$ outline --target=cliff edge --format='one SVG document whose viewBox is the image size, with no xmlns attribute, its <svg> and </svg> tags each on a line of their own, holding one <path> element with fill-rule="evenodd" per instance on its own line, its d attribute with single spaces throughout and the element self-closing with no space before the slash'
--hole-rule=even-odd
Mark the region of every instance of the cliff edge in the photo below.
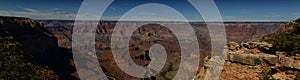
<svg viewBox="0 0 300 80">
<path fill-rule="evenodd" d="M 0 55 L 4 58 L 1 59 L 0 79 L 58 79 L 78 79 L 74 76 L 75 74 L 75 68 L 70 61 L 72 60 L 72 55 L 70 51 L 66 49 L 59 47 L 58 48 L 57 39 L 52 33 L 48 31 L 44 28 L 42 23 L 37 22 L 33 19 L 17 17 L 0 17 L 0 43 L 1 51 Z M 18 75 L 20 76 L 6 76 L 8 75 Z M 27 74 L 21 75 L 23 73 Z"/>
</svg>

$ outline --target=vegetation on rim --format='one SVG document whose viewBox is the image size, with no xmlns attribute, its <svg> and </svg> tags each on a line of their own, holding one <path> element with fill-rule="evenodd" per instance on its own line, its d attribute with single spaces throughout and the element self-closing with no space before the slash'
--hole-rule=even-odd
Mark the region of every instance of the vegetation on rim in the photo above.
<svg viewBox="0 0 300 80">
<path fill-rule="evenodd" d="M 300 54 L 300 23 L 300 19 L 298 19 L 294 21 L 291 21 L 282 26 L 280 30 L 266 37 L 264 37 L 264 40 L 273 44 L 274 46 L 271 50 L 273 54 L 276 51 L 280 51 L 288 53 L 286 54 L 290 56 L 297 54 Z"/>
</svg>

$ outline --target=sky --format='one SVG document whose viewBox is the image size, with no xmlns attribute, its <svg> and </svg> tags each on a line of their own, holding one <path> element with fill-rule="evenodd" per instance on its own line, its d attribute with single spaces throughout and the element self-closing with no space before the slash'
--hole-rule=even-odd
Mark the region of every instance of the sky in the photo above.
<svg viewBox="0 0 300 80">
<path fill-rule="evenodd" d="M 214 0 L 219 11 L 224 21 L 287 21 L 296 19 L 300 17 L 300 9 L 298 5 L 300 4 L 300 0 Z M 87 4 L 82 4 L 83 0 L 2 0 L 0 4 L 0 16 L 8 16 L 27 17 L 39 20 L 75 20 L 76 16 L 81 5 L 89 5 Z M 184 16 L 187 20 L 194 21 L 203 21 L 201 14 L 197 12 L 197 11 L 188 1 L 184 0 L 115 0 L 105 11 L 103 15 L 97 14 L 92 14 L 96 12 L 91 11 L 84 14 L 80 14 L 80 16 L 84 17 L 84 20 L 97 20 L 94 16 L 101 16 L 103 20 L 119 20 L 123 16 L 129 11 L 139 6 L 149 3 L 157 3 L 165 5 L 170 7 L 177 11 Z M 139 12 L 135 14 L 137 14 L 132 20 L 144 20 L 150 18 L 157 20 L 164 20 L 164 16 L 169 16 L 173 13 L 167 13 L 168 9 L 161 7 L 150 7 L 143 9 Z M 167 17 L 174 20 L 181 20 L 174 17 Z"/>
</svg>

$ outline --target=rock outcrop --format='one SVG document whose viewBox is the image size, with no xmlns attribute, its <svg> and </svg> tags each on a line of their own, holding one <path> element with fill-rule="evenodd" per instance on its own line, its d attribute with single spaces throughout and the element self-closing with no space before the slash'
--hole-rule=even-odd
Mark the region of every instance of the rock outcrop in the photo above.
<svg viewBox="0 0 300 80">
<path fill-rule="evenodd" d="M 286 57 L 285 55 L 281 54 L 276 54 L 279 56 L 279 60 L 280 66 L 282 66 L 290 68 L 299 69 L 300 71 L 300 58 L 299 60 L 300 56 L 299 55 Z"/>
<path fill-rule="evenodd" d="M 271 46 L 272 48 L 272 44 L 270 44 L 266 42 L 244 42 L 240 44 L 239 44 L 235 42 L 229 42 L 228 46 L 224 48 L 227 54 L 227 60 L 232 62 L 236 62 L 249 65 L 255 65 L 259 64 L 266 63 L 270 65 L 276 65 L 279 60 L 278 56 L 274 55 L 267 54 L 261 51 L 264 50 L 268 50 Z"/>
<path fill-rule="evenodd" d="M 234 80 L 247 79 L 251 80 L 270 79 L 286 79 L 290 80 L 295 78 L 295 76 L 300 74 L 300 55 L 291 56 L 287 56 L 284 52 L 276 52 L 276 55 L 272 54 L 267 54 L 272 46 L 273 45 L 266 42 L 256 42 L 250 41 L 248 42 L 242 42 L 241 44 L 234 42 L 229 42 L 228 46 L 226 46 L 224 50 L 226 54 L 226 57 L 222 72 L 220 76 L 220 80 L 229 80 L 227 79 Z M 211 67 L 212 66 L 208 63 L 215 62 L 221 62 L 213 57 L 212 58 L 206 57 L 204 62 L 204 66 L 201 70 L 197 75 L 198 79 L 203 79 L 203 76 L 207 74 L 207 68 Z"/>
<path fill-rule="evenodd" d="M 239 44 L 234 42 L 230 42 L 226 48 L 225 49 L 225 50 L 227 54 L 227 60 L 231 62 L 235 62 L 248 65 L 252 65 L 253 66 L 262 64 L 267 65 L 280 66 L 285 67 L 299 69 L 300 71 L 300 64 L 299 55 L 295 56 L 290 56 L 288 57 L 282 54 L 277 53 L 279 54 L 276 55 L 264 53 L 267 52 L 272 46 L 273 45 L 266 42 L 246 42 Z"/>
<path fill-rule="evenodd" d="M 19 50 L 21 50 L 20 53 L 24 54 L 28 59 L 32 57 L 33 58 L 28 61 L 34 64 L 51 69 L 56 75 L 57 73 L 58 79 L 77 79 L 76 77 L 72 75 L 75 71 L 75 67 L 71 65 L 72 55 L 67 49 L 59 47 L 57 43 L 57 38 L 50 32 L 44 28 L 42 23 L 37 22 L 34 20 L 28 18 L 12 17 L 0 17 L 0 43 L 6 43 L 10 41 L 13 41 L 20 44 Z M 52 78 L 48 78 L 42 77 L 42 79 L 54 79 Z M 5 45 L 9 47 L 10 44 Z M 17 66 L 13 68 L 18 68 Z"/>
<path fill-rule="evenodd" d="M 51 49 L 58 47 L 57 44 L 57 38 L 52 35 L 52 33 L 43 28 L 43 24 L 28 18 L 24 18 L 0 17 L 0 22 L 1 20 L 0 27 L 0 33 L 2 38 L 9 37 L 10 37 L 20 42 L 23 46 L 22 48 L 23 48 L 25 54 L 28 53 L 31 55 L 42 55 L 48 51 L 51 51 Z"/>
</svg>

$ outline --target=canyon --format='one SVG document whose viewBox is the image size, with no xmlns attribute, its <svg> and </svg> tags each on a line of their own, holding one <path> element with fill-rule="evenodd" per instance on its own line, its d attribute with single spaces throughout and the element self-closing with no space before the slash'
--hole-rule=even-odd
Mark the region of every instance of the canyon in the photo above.
<svg viewBox="0 0 300 80">
<path fill-rule="evenodd" d="M 149 64 L 152 59 L 149 55 L 149 48 L 155 44 L 161 44 L 165 49 L 167 53 L 167 60 L 161 72 L 155 76 L 143 79 L 146 80 L 159 80 L 172 79 L 175 75 L 180 63 L 180 56 L 181 48 L 177 38 L 171 30 L 158 23 L 170 24 L 181 27 L 182 26 L 188 24 L 192 26 L 196 33 L 195 33 L 198 41 L 201 55 L 199 69 L 190 69 L 193 71 L 199 71 L 195 79 L 202 79 L 205 72 L 205 68 L 209 67 L 206 63 L 212 60 L 208 59 L 215 56 L 211 56 L 211 41 L 208 28 L 204 22 L 192 22 L 188 23 L 184 22 L 163 22 L 151 23 L 143 25 L 139 25 L 143 22 L 131 21 L 122 21 L 118 22 L 114 21 L 102 21 L 98 22 L 94 21 L 79 21 L 79 23 L 87 26 L 91 24 L 97 24 L 97 27 L 95 31 L 95 38 L 96 56 L 104 72 L 109 79 L 135 79 L 133 80 L 141 79 L 129 75 L 122 71 L 115 62 L 112 53 L 111 40 L 112 34 L 117 23 L 120 23 L 119 27 L 124 27 L 124 29 L 130 26 L 142 26 L 133 31 L 129 41 L 129 52 L 131 57 L 136 64 L 140 66 L 145 66 Z M 33 20 L 28 18 L 6 17 L 0 17 L 1 43 L 3 46 L 20 45 L 20 55 L 25 55 L 27 59 L 33 58 L 27 61 L 36 66 L 40 66 L 42 69 L 35 71 L 45 71 L 45 74 L 38 76 L 38 79 L 79 79 L 76 71 L 75 64 L 72 57 L 72 38 L 74 23 L 72 20 Z M 227 54 L 225 63 L 224 64 L 224 69 L 221 74 L 220 79 L 261 79 L 272 76 L 273 78 L 282 79 L 290 79 L 291 75 L 293 79 L 297 76 L 299 68 L 299 55 L 293 56 L 286 56 L 282 54 L 271 55 L 269 51 L 273 45 L 266 42 L 261 42 L 262 39 L 267 37 L 282 29 L 282 26 L 286 24 L 282 22 L 224 22 L 228 44 L 225 48 Z M 189 43 L 189 39 L 187 39 L 183 42 Z M 181 34 L 185 37 L 190 35 Z M 125 30 L 124 34 L 130 32 Z M 275 74 L 268 74 L 273 71 Z M 95 74 L 89 73 L 88 75 L 93 75 Z M 284 76 L 284 78 L 280 78 L 280 76 Z M 242 68 L 246 71 L 241 71 Z M 247 74 L 254 74 L 252 75 L 245 75 Z M 253 42 L 247 42 L 249 41 L 255 41 Z M 289 62 L 295 62 L 293 63 L 287 63 Z M 258 76 L 264 74 L 264 76 Z"/>
<path fill-rule="evenodd" d="M 156 76 L 148 79 L 172 79 L 176 73 L 178 66 L 180 62 L 180 46 L 177 39 L 172 31 L 162 25 L 158 24 L 150 23 L 152 24 L 140 25 L 142 26 L 133 32 L 129 42 L 130 46 L 129 47 L 130 54 L 132 58 L 135 63 L 141 66 L 148 65 L 151 61 L 146 53 L 152 45 L 156 44 L 160 44 L 164 46 L 168 55 L 168 59 L 162 71 Z M 98 23 L 96 30 L 96 51 L 99 62 L 102 67 L 105 71 L 106 75 L 111 79 L 140 79 L 128 75 L 118 68 L 118 67 L 114 61 L 111 49 L 111 36 L 116 25 L 118 22 L 120 27 L 137 26 L 143 22 L 125 21 L 121 22 L 111 21 L 102 21 L 98 22 L 92 21 L 79 21 L 79 25 L 80 24 L 88 25 L 92 23 Z M 277 31 L 283 24 L 282 22 L 224 22 L 228 42 L 229 41 L 241 42 L 246 41 L 258 41 L 265 36 L 273 33 Z M 72 46 L 72 30 L 74 25 L 74 21 L 62 20 L 43 20 L 38 21 L 45 24 L 45 28 L 53 33 L 58 39 L 59 46 L 70 49 Z M 201 22 L 193 22 L 189 23 L 179 22 L 161 22 L 163 23 L 174 24 L 180 26 L 183 24 L 190 24 L 195 30 L 199 45 L 201 56 L 200 67 L 204 65 L 204 58 L 210 55 L 211 51 L 210 52 L 211 47 L 209 31 L 205 23 Z M 156 23 L 161 23 L 160 21 Z"/>
</svg>

